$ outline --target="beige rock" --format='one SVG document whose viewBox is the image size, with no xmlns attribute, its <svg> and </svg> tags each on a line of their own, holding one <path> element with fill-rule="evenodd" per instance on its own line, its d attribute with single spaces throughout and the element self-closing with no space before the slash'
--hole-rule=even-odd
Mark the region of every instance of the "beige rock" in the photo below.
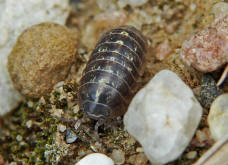
<svg viewBox="0 0 228 165">
<path fill-rule="evenodd" d="M 220 17 L 219 16 L 228 14 L 228 3 L 226 2 L 219 2 L 217 3 L 213 6 L 212 11 L 214 13 L 216 17 Z"/>
<path fill-rule="evenodd" d="M 121 150 L 114 149 L 112 152 L 111 157 L 115 164 L 119 165 L 120 164 L 124 164 L 125 160 L 125 153 Z"/>
<path fill-rule="evenodd" d="M 186 156 L 187 159 L 195 159 L 197 155 L 197 152 L 195 151 L 191 151 L 187 153 Z"/>
<path fill-rule="evenodd" d="M 213 139 L 217 141 L 221 139 L 227 134 L 228 134 L 228 104 L 227 99 L 228 101 L 228 92 L 217 97 L 213 102 L 210 108 L 210 111 L 208 117 L 208 122 L 211 135 Z"/>
<path fill-rule="evenodd" d="M 74 61 L 77 48 L 77 34 L 72 31 L 64 26 L 53 23 L 41 23 L 33 26 L 24 31 L 18 38 L 16 43 L 13 49 L 8 57 L 8 69 L 15 88 L 19 91 L 24 95 L 31 97 L 38 98 L 50 91 L 55 84 L 65 79 Z"/>
</svg>

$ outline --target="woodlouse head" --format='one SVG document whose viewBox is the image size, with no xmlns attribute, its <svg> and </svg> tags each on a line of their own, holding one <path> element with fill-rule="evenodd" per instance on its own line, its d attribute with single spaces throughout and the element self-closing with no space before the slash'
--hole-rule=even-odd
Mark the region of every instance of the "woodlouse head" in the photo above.
<svg viewBox="0 0 228 165">
<path fill-rule="evenodd" d="M 109 117 L 110 109 L 109 107 L 103 104 L 96 103 L 87 101 L 88 102 L 86 102 L 81 106 L 81 110 L 85 112 L 87 116 L 95 120 L 99 120 L 108 118 Z"/>
</svg>

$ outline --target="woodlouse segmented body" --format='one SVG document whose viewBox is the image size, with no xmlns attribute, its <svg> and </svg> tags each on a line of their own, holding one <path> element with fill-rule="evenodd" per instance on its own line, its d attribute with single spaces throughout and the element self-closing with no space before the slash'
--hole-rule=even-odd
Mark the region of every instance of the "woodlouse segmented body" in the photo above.
<svg viewBox="0 0 228 165">
<path fill-rule="evenodd" d="M 92 53 L 89 61 L 84 71 L 82 78 L 80 82 L 79 93 L 79 103 L 80 109 L 86 113 L 90 118 L 97 120 L 111 118 L 124 114 L 127 106 L 132 95 L 136 82 L 140 75 L 142 75 L 144 60 L 145 62 L 145 56 L 147 49 L 146 39 L 143 36 L 138 30 L 131 26 L 123 26 L 111 30 L 104 34 L 98 42 L 94 49 Z"/>
</svg>

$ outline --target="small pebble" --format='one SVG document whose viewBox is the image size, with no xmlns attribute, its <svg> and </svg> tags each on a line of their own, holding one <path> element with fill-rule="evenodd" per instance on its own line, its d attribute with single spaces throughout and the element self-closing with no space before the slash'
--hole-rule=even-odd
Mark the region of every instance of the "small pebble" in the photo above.
<svg viewBox="0 0 228 165">
<path fill-rule="evenodd" d="M 186 156 L 187 159 L 195 159 L 197 155 L 197 152 L 195 151 L 191 151 L 187 153 Z"/>
<path fill-rule="evenodd" d="M 27 103 L 28 107 L 31 108 L 32 108 L 34 104 L 30 99 Z"/>
<path fill-rule="evenodd" d="M 17 141 L 20 142 L 21 142 L 23 138 L 22 137 L 21 135 L 17 135 L 16 138 Z"/>
<path fill-rule="evenodd" d="M 165 59 L 171 52 L 172 50 L 171 48 L 168 40 L 165 40 L 165 41 L 158 45 L 158 47 L 156 49 L 156 55 L 155 55 L 157 59 L 161 61 Z"/>
<path fill-rule="evenodd" d="M 148 161 L 148 160 L 145 154 L 144 153 L 141 153 L 137 154 L 135 162 L 135 165 L 143 165 L 147 163 Z"/>
<path fill-rule="evenodd" d="M 101 153 L 93 153 L 91 154 L 90 154 L 81 159 L 78 163 L 74 164 L 77 165 L 114 165 L 114 163 L 112 159 L 105 155 Z"/>
<path fill-rule="evenodd" d="M 59 130 L 61 133 L 65 132 L 66 128 L 66 126 L 61 124 L 59 126 Z"/>
<path fill-rule="evenodd" d="M 4 159 L 2 155 L 0 155 L 0 165 L 4 165 Z"/>
<path fill-rule="evenodd" d="M 31 128 L 32 126 L 32 120 L 28 120 L 26 123 L 27 128 Z"/>
<path fill-rule="evenodd" d="M 97 151 L 96 147 L 92 144 L 91 143 L 90 148 L 93 152 L 97 152 Z"/>
<path fill-rule="evenodd" d="M 219 2 L 214 5 L 212 10 L 216 17 L 223 15 L 224 15 L 228 14 L 228 3 L 226 2 Z"/>
<path fill-rule="evenodd" d="M 16 162 L 12 162 L 8 165 L 17 165 L 17 163 Z"/>
<path fill-rule="evenodd" d="M 39 100 L 39 104 L 40 103 L 44 105 L 46 104 L 46 102 L 44 98 L 45 97 L 41 97 Z"/>
<path fill-rule="evenodd" d="M 209 127 L 211 134 L 212 138 L 216 140 L 217 141 L 223 137 L 227 134 L 228 134 L 228 92 L 217 97 L 212 104 L 210 110 L 208 117 L 208 121 Z"/>
<path fill-rule="evenodd" d="M 144 153 L 138 153 L 140 154 L 132 155 L 130 156 L 127 162 L 134 165 L 146 165 L 148 161 L 148 160 Z"/>
<path fill-rule="evenodd" d="M 73 107 L 73 111 L 75 114 L 79 112 L 79 108 L 78 104 Z"/>
<path fill-rule="evenodd" d="M 197 7 L 196 4 L 192 3 L 190 6 L 191 11 L 195 11 L 196 7 Z"/>
<path fill-rule="evenodd" d="M 77 140 L 77 136 L 76 135 L 71 129 L 67 128 L 66 131 L 66 138 L 65 136 L 66 140 L 66 143 L 69 144 L 70 144 L 76 141 Z"/>
<path fill-rule="evenodd" d="M 59 88 L 63 86 L 64 82 L 65 81 L 61 81 L 57 83 L 56 83 L 53 88 Z"/>
<path fill-rule="evenodd" d="M 76 130 L 80 127 L 81 123 L 79 120 L 78 122 L 76 122 L 74 126 L 75 130 Z"/>
<path fill-rule="evenodd" d="M 141 147 L 137 147 L 136 150 L 136 152 L 143 152 L 143 148 Z"/>
<path fill-rule="evenodd" d="M 210 108 L 211 104 L 217 96 L 221 95 L 224 92 L 216 86 L 216 82 L 211 75 L 207 74 L 204 74 L 202 80 L 202 84 L 200 94 L 200 101 L 203 106 L 208 109 Z"/>
<path fill-rule="evenodd" d="M 110 156 L 114 162 L 114 163 L 118 165 L 123 164 L 124 164 L 125 160 L 125 153 L 121 150 L 114 149 L 112 152 L 111 156 Z"/>
<path fill-rule="evenodd" d="M 135 95 L 128 108 L 128 110 L 124 117 L 124 125 L 128 132 L 141 144 L 146 155 L 152 164 L 163 164 L 178 159 L 188 145 L 194 134 L 202 115 L 202 108 L 191 90 L 175 73 L 168 70 L 163 70 L 156 74 L 148 84 Z"/>
<path fill-rule="evenodd" d="M 77 154 L 78 154 L 79 157 L 82 157 L 86 155 L 86 151 L 84 149 L 80 149 Z"/>
<path fill-rule="evenodd" d="M 61 109 L 55 109 L 55 111 L 54 115 L 58 117 L 61 117 L 64 113 L 65 112 Z"/>
<path fill-rule="evenodd" d="M 197 139 L 200 143 L 205 141 L 209 139 L 209 138 L 205 131 L 197 130 L 196 133 L 196 137 Z"/>
</svg>

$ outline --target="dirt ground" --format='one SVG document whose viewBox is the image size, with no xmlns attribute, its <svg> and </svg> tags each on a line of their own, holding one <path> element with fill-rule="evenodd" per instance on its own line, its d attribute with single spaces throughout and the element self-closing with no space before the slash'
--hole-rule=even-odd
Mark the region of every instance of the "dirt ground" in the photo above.
<svg viewBox="0 0 228 165">
<path fill-rule="evenodd" d="M 56 86 L 50 94 L 37 100 L 27 98 L 19 107 L 5 117 L 0 119 L 0 163 L 10 164 L 74 164 L 83 157 L 89 153 L 96 152 L 101 152 L 111 157 L 114 150 L 118 150 L 124 157 L 124 164 L 129 165 L 150 165 L 139 143 L 125 131 L 123 126 L 122 117 L 118 118 L 99 128 L 99 142 L 94 136 L 94 129 L 95 121 L 88 119 L 76 131 L 74 128 L 75 121 L 82 118 L 83 114 L 79 109 L 77 103 L 77 91 L 78 85 L 82 72 L 97 41 L 102 34 L 111 28 L 126 24 L 132 25 L 141 30 L 148 40 L 149 49 L 147 54 L 145 71 L 138 86 L 140 90 L 157 72 L 163 69 L 168 69 L 173 71 L 179 75 L 184 82 L 192 88 L 196 95 L 203 104 L 204 108 L 204 112 L 203 117 L 194 137 L 182 155 L 175 161 L 167 164 L 172 165 L 188 165 L 194 162 L 206 151 L 213 145 L 214 141 L 211 139 L 207 123 L 208 107 L 199 95 L 198 90 L 203 85 L 202 78 L 205 75 L 184 63 L 180 57 L 180 51 L 183 41 L 187 39 L 195 33 L 210 25 L 216 16 L 212 13 L 213 6 L 220 0 L 151 0 L 139 7 L 134 7 L 127 5 L 122 8 L 118 5 L 118 0 L 110 0 L 108 4 L 105 0 L 76 0 L 71 2 L 71 12 L 66 25 L 80 35 L 77 58 L 66 81 Z M 77 137 L 76 141 L 70 144 L 66 144 L 66 132 L 65 127 L 69 132 L 73 131 Z M 211 73 L 212 76 L 211 81 L 216 81 L 221 73 L 221 70 Z M 227 81 L 222 86 L 223 93 L 227 91 Z"/>
</svg>

